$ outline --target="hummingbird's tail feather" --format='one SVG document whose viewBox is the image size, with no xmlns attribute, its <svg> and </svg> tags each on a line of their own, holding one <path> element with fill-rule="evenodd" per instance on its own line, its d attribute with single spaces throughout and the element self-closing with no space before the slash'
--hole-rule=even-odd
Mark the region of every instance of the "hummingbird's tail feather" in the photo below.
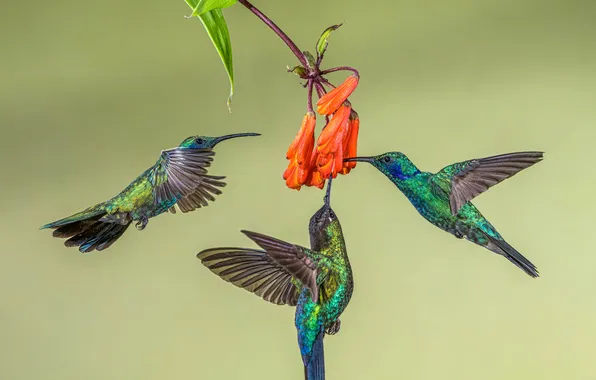
<svg viewBox="0 0 596 380">
<path fill-rule="evenodd" d="M 100 203 L 70 216 L 45 225 L 40 228 L 43 229 L 51 228 L 55 229 L 64 226 L 72 224 L 77 222 L 91 220 L 93 221 L 98 219 L 106 213 L 105 208 L 105 203 Z"/>
<path fill-rule="evenodd" d="M 124 224 L 97 221 L 88 226 L 88 223 L 83 230 L 71 236 L 64 244 L 68 247 L 79 247 L 79 251 L 83 253 L 87 253 L 95 250 L 100 251 L 105 249 L 112 245 L 126 231 L 131 222 Z"/>
<path fill-rule="evenodd" d="M 100 251 L 105 249 L 112 245 L 127 229 L 131 223 L 122 224 L 98 221 L 78 234 L 65 241 L 65 246 L 70 247 L 79 247 L 79 251 L 82 253 L 87 253 L 95 250 Z"/>
<path fill-rule="evenodd" d="M 127 229 L 132 221 L 114 219 L 114 222 L 109 219 L 104 220 L 106 214 L 105 207 L 105 203 L 101 203 L 73 215 L 45 225 L 41 229 L 49 228 L 56 229 L 52 232 L 54 237 L 67 239 L 64 244 L 68 247 L 79 247 L 79 252 L 86 253 L 95 250 L 100 251 L 105 249 L 112 245 Z"/>
<path fill-rule="evenodd" d="M 500 239 L 489 238 L 490 240 L 487 248 L 494 252 L 505 256 L 508 260 L 528 274 L 530 276 L 534 278 L 539 277 L 539 273 L 536 266 L 510 245 L 504 240 Z"/>
<path fill-rule="evenodd" d="M 317 338 L 312 349 L 310 357 L 305 365 L 305 380 L 325 380 L 324 348 L 323 344 L 324 334 L 324 330 L 317 336 Z"/>
</svg>

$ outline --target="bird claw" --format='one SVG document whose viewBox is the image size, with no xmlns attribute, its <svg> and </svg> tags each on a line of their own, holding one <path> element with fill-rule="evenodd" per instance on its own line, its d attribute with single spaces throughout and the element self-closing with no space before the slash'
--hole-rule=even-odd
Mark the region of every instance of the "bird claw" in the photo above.
<svg viewBox="0 0 596 380">
<path fill-rule="evenodd" d="M 341 323 L 340 319 L 337 319 L 330 327 L 325 330 L 326 334 L 330 335 L 334 335 L 340 331 Z"/>
<path fill-rule="evenodd" d="M 148 223 L 148 218 L 143 218 L 136 222 L 135 227 L 140 231 L 144 229 Z"/>
</svg>

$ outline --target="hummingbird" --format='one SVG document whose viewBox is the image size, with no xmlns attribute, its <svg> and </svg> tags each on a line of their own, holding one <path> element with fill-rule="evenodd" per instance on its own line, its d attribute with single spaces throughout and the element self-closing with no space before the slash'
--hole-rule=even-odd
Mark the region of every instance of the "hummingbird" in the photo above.
<svg viewBox="0 0 596 380">
<path fill-rule="evenodd" d="M 338 332 L 341 325 L 340 316 L 349 303 L 353 290 L 353 276 L 339 219 L 330 206 L 331 177 L 328 182 L 324 205 L 311 217 L 309 225 L 310 241 L 310 249 L 255 232 L 241 230 L 244 234 L 262 248 L 262 250 L 245 248 L 214 248 L 201 251 L 197 256 L 206 267 L 221 278 L 253 293 L 274 304 L 296 306 L 295 319 L 299 346 L 305 370 L 305 380 L 325 380 L 323 339 L 326 333 L 332 335 Z"/>
<path fill-rule="evenodd" d="M 445 167 L 437 173 L 422 172 L 402 152 L 390 152 L 372 157 L 356 157 L 344 159 L 347 161 L 368 162 L 388 177 L 409 200 L 419 213 L 432 224 L 460 239 L 464 238 L 506 258 L 530 276 L 535 277 L 539 276 L 536 266 L 510 245 L 506 241 L 470 201 L 493 186 L 542 160 L 544 153 L 531 151 L 505 154 L 459 162 Z"/>
<path fill-rule="evenodd" d="M 101 251 L 111 246 L 127 229 L 133 221 L 137 230 L 143 230 L 147 225 L 149 219 L 168 211 L 175 214 L 177 205 L 181 212 L 185 213 L 208 205 L 208 201 L 215 201 L 214 195 L 222 194 L 220 188 L 225 186 L 224 177 L 208 175 L 207 170 L 211 163 L 215 154 L 213 149 L 218 143 L 233 138 L 249 136 L 259 136 L 259 133 L 237 133 L 218 137 L 192 136 L 184 139 L 178 147 L 162 151 L 156 163 L 144 172 L 116 196 L 104 202 L 95 205 L 73 215 L 45 225 L 40 229 L 54 229 L 53 237 L 68 238 L 65 242 L 66 247 L 79 247 L 79 252 L 86 253 L 94 250 Z"/>
</svg>

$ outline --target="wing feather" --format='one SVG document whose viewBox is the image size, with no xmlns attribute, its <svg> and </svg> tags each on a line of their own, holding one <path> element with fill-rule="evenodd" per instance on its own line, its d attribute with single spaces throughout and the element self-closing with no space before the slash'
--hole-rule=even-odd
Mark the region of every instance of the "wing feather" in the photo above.
<svg viewBox="0 0 596 380">
<path fill-rule="evenodd" d="M 237 248 L 215 248 L 202 251 L 197 256 L 206 267 L 224 280 L 258 295 L 269 302 L 280 305 L 284 304 L 295 306 L 298 300 L 299 290 L 292 281 L 292 275 L 276 262 L 265 252 L 260 250 Z"/>
<path fill-rule="evenodd" d="M 447 166 L 431 177 L 435 189 L 440 189 L 447 192 L 449 196 L 450 205 L 452 214 L 456 215 L 464 204 L 471 200 L 491 187 L 516 174 L 520 171 L 535 164 L 543 159 L 543 152 L 519 152 L 494 156 L 466 161 Z"/>
<path fill-rule="evenodd" d="M 226 177 L 207 175 L 207 169 L 211 164 L 215 153 L 209 149 L 183 148 L 179 147 L 163 151 L 158 161 L 150 175 L 154 186 L 154 200 L 156 204 L 170 204 L 174 201 L 182 213 L 189 212 L 201 207 L 206 207 L 211 202 L 215 201 L 215 196 L 223 193 L 219 188 L 226 186 L 226 182 L 221 181 Z M 168 211 L 176 213 L 175 207 L 171 206 Z"/>
<path fill-rule="evenodd" d="M 285 269 L 295 279 L 310 290 L 312 300 L 317 303 L 319 291 L 317 281 L 317 277 L 319 272 L 313 252 L 303 247 L 296 245 L 265 235 L 249 231 L 242 230 L 243 233 L 265 250 L 268 256 L 279 265 Z"/>
</svg>

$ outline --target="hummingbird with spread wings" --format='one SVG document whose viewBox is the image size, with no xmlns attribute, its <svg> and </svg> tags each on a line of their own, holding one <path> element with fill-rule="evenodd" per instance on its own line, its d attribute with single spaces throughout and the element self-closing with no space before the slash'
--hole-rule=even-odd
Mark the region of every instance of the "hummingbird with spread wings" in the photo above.
<svg viewBox="0 0 596 380">
<path fill-rule="evenodd" d="M 274 304 L 296 306 L 295 324 L 298 334 L 298 341 L 304 365 L 306 380 L 325 380 L 323 339 L 325 334 L 336 334 L 340 327 L 340 316 L 349 303 L 353 289 L 353 281 L 352 272 L 340 223 L 330 204 L 331 177 L 328 184 L 324 205 L 311 217 L 309 226 L 310 240 L 310 249 L 258 233 L 242 230 L 244 234 L 260 246 L 263 250 L 243 248 L 215 248 L 202 251 L 197 256 L 206 267 L 223 279 L 251 292 Z"/>
<path fill-rule="evenodd" d="M 40 229 L 54 229 L 53 236 L 59 238 L 67 238 L 64 244 L 68 247 L 79 247 L 79 252 L 86 253 L 96 250 L 100 251 L 109 247 L 122 236 L 133 221 L 139 231 L 145 228 L 149 219 L 169 211 L 174 214 L 177 207 L 184 213 L 207 206 L 209 201 L 215 201 L 215 195 L 222 194 L 220 188 L 225 186 L 224 177 L 209 175 L 207 169 L 211 164 L 214 154 L 213 148 L 220 142 L 233 138 L 249 136 L 259 136 L 259 133 L 237 133 L 218 137 L 192 136 L 184 139 L 178 147 L 162 151 L 156 163 L 144 172 L 116 196 L 104 202 L 95 205 L 73 215 L 45 225 Z"/>
<path fill-rule="evenodd" d="M 493 186 L 543 159 L 543 152 L 522 152 L 506 154 L 460 162 L 445 167 L 436 174 L 420 171 L 408 157 L 400 152 L 390 152 L 372 157 L 354 157 L 343 160 L 349 162 L 366 162 L 371 164 L 381 172 L 395 184 L 424 218 L 434 225 L 458 238 L 464 238 L 503 256 L 532 277 L 539 277 L 536 266 L 505 241 L 499 233 L 470 201 Z"/>
</svg>

